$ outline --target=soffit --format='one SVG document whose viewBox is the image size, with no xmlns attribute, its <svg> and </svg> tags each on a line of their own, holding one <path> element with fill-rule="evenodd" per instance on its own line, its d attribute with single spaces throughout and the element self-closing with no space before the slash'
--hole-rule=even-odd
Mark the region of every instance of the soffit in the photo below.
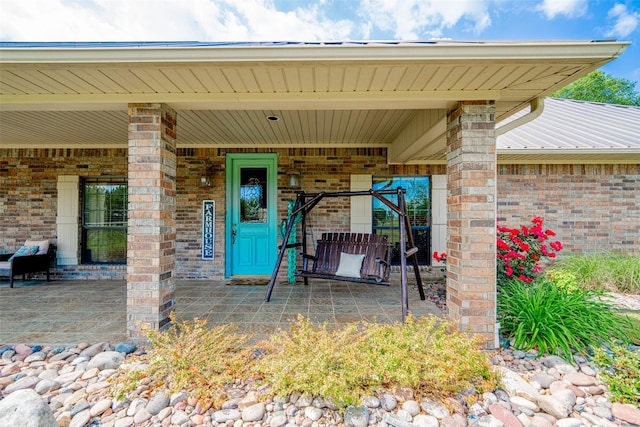
<svg viewBox="0 0 640 427">
<path fill-rule="evenodd" d="M 445 111 L 460 100 L 496 100 L 496 120 L 502 120 L 522 109 L 533 99 L 559 88 L 618 56 L 628 44 L 615 42 L 464 42 L 370 43 L 351 44 L 221 45 L 204 44 L 163 46 L 140 44 L 84 44 L 67 46 L 0 44 L 0 146 L 126 146 L 126 107 L 131 102 L 164 102 L 177 109 L 179 120 L 178 146 L 219 146 L 239 144 L 296 146 L 391 145 L 417 112 L 431 109 Z M 416 138 L 431 147 L 428 156 L 416 156 L 403 162 L 428 160 L 442 143 Z M 282 121 L 270 123 L 264 117 L 272 114 L 281 115 Z"/>
</svg>

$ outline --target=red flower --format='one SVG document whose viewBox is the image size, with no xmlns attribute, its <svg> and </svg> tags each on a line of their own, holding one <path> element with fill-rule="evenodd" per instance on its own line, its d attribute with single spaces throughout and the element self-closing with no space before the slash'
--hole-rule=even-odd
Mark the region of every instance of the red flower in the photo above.
<svg viewBox="0 0 640 427">
<path fill-rule="evenodd" d="M 561 251 L 563 248 L 563 246 L 561 242 L 559 241 L 553 241 L 555 242 L 550 242 L 549 246 L 550 245 L 555 251 Z"/>
<path fill-rule="evenodd" d="M 438 254 L 438 252 L 434 250 L 433 257 L 437 262 L 446 262 L 447 256 L 448 256 L 446 253 Z"/>
</svg>

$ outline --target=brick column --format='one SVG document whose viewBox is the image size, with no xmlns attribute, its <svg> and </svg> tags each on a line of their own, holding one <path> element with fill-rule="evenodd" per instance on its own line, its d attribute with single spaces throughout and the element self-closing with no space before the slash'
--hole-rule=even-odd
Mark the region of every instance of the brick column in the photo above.
<svg viewBox="0 0 640 427">
<path fill-rule="evenodd" d="M 496 184 L 495 109 L 493 100 L 476 102 L 461 102 L 456 108 L 449 112 L 447 128 L 447 184 L 448 194 L 447 207 L 448 211 L 447 222 L 447 315 L 461 330 L 481 335 L 486 349 L 495 348 L 496 322 Z"/>
<path fill-rule="evenodd" d="M 129 165 L 128 169 L 129 207 L 127 267 L 127 332 L 133 340 L 145 338 L 140 329 L 140 323 L 158 330 L 168 325 L 170 312 L 174 309 L 174 282 L 173 273 L 175 265 L 176 214 L 176 112 L 164 104 L 129 104 L 128 147 Z"/>
</svg>

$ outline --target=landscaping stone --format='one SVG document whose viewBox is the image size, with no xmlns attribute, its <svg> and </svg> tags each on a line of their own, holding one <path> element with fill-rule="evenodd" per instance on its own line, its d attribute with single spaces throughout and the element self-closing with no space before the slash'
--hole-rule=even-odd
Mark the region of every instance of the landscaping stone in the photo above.
<svg viewBox="0 0 640 427">
<path fill-rule="evenodd" d="M 630 404 L 613 403 L 611 409 L 611 413 L 613 417 L 619 419 L 628 423 L 632 425 L 640 426 L 640 409 Z"/>
<path fill-rule="evenodd" d="M 25 427 L 58 427 L 58 424 L 45 400 L 33 390 L 29 389 L 24 389 L 13 392 L 0 401 L 0 426 Z"/>
<path fill-rule="evenodd" d="M 172 394 L 162 390 L 153 390 L 146 380 L 141 381 L 136 390 L 124 401 L 113 400 L 109 394 L 112 378 L 118 374 L 117 367 L 130 356 L 111 350 L 107 343 L 92 345 L 84 344 L 66 348 L 23 346 L 20 354 L 11 347 L 3 351 L 7 358 L 0 359 L 0 394 L 5 397 L 0 406 L 24 392 L 37 396 L 57 425 L 68 427 L 98 425 L 109 427 L 147 426 L 160 427 L 210 426 L 215 427 L 324 427 L 342 426 L 365 427 L 376 425 L 380 427 L 478 427 L 482 426 L 497 427 L 618 427 L 638 424 L 640 410 L 630 405 L 611 403 L 605 387 L 597 377 L 597 370 L 585 360 L 569 369 L 567 363 L 554 356 L 543 356 L 538 359 L 529 357 L 529 352 L 514 358 L 512 349 L 502 349 L 490 358 L 505 376 L 504 388 L 485 393 L 472 406 L 467 406 L 461 395 L 456 398 L 415 400 L 411 389 L 398 389 L 363 398 L 361 406 L 353 406 L 342 412 L 331 399 L 303 394 L 262 399 L 261 390 L 250 381 L 238 379 L 226 386 L 227 400 L 219 407 L 205 407 L 184 391 Z M 92 357 L 85 356 L 101 349 Z M 103 358 L 107 363 L 94 362 Z M 113 353 L 119 355 L 114 362 Z"/>
</svg>

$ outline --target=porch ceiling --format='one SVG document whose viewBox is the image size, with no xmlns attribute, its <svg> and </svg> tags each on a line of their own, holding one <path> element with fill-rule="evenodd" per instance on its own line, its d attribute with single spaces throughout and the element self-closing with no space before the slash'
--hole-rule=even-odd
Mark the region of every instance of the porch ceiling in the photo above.
<svg viewBox="0 0 640 427">
<path fill-rule="evenodd" d="M 163 102 L 178 110 L 178 147 L 388 146 L 390 163 L 444 162 L 445 112 L 459 101 L 496 100 L 496 121 L 503 120 L 528 105 L 530 101 L 560 88 L 619 56 L 629 43 L 609 41 L 577 41 L 569 42 L 443 42 L 387 43 L 209 44 L 205 43 L 179 44 L 42 44 L 0 43 L 0 148 L 127 147 L 127 103 Z M 267 116 L 278 116 L 280 121 L 268 121 Z"/>
</svg>

